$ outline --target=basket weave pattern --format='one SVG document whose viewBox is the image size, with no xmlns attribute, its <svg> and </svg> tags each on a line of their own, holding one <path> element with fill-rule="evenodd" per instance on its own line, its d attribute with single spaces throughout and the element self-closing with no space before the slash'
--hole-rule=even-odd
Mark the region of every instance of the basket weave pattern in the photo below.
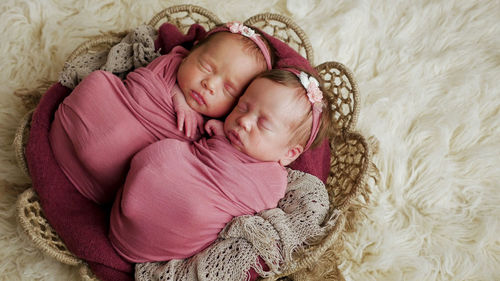
<svg viewBox="0 0 500 281">
<path fill-rule="evenodd" d="M 30 238 L 43 252 L 53 257 L 60 262 L 71 265 L 77 265 L 82 262 L 72 254 L 67 248 L 53 228 L 49 225 L 43 214 L 37 194 L 32 188 L 29 188 L 19 196 L 17 201 L 18 217 L 19 222 Z"/>
<path fill-rule="evenodd" d="M 334 208 L 344 211 L 348 209 L 353 201 L 365 187 L 365 180 L 370 162 L 370 151 L 365 139 L 360 134 L 353 132 L 359 111 L 358 89 L 352 74 L 345 66 L 337 62 L 325 62 L 316 67 L 321 79 L 327 98 L 331 99 L 334 112 L 334 121 L 341 130 L 331 141 L 332 150 L 330 172 L 327 182 L 327 188 L 330 199 L 330 213 Z M 337 266 L 338 261 L 334 251 L 342 248 L 341 234 L 348 218 L 342 213 L 333 229 L 316 244 L 296 253 L 293 263 L 287 265 L 282 274 L 265 280 L 275 280 L 282 278 L 297 280 L 343 280 Z M 19 196 L 17 204 L 19 222 L 36 246 L 46 254 L 63 263 L 78 266 L 83 280 L 97 280 L 85 263 L 71 253 L 45 219 L 36 193 L 30 188 Z M 303 30 L 287 17 L 269 13 L 256 15 L 246 20 L 243 24 L 255 26 L 286 43 L 309 60 L 313 62 L 313 52 L 310 42 Z M 169 22 L 176 25 L 185 33 L 192 23 L 200 24 L 209 30 L 221 22 L 217 16 L 202 7 L 191 5 L 180 5 L 165 9 L 152 18 L 149 25 L 157 28 L 162 22 Z M 69 55 L 68 62 L 84 53 L 107 49 L 120 41 L 127 32 L 97 37 L 80 45 Z M 24 149 L 29 131 L 31 116 L 31 111 L 22 120 L 14 141 L 16 154 L 19 166 L 29 176 L 24 154 Z"/>
<path fill-rule="evenodd" d="M 246 20 L 243 24 L 254 26 L 277 38 L 286 43 L 303 56 L 308 59 L 311 64 L 314 60 L 313 51 L 309 40 L 304 31 L 290 19 L 281 15 L 268 13 L 262 13 L 254 16 Z"/>
</svg>

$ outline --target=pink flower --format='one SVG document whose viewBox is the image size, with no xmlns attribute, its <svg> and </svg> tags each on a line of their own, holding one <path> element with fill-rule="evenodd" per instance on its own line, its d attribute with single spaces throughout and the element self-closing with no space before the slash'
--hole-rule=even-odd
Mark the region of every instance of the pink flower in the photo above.
<svg viewBox="0 0 500 281">
<path fill-rule="evenodd" d="M 319 88 L 319 82 L 313 77 L 304 72 L 300 72 L 299 77 L 299 79 L 301 83 L 306 90 L 309 101 L 313 104 L 322 102 L 323 94 L 321 90 Z"/>
<path fill-rule="evenodd" d="M 230 22 L 225 25 L 229 28 L 229 29 L 231 33 L 235 33 L 240 34 L 247 37 L 252 37 L 256 36 L 255 31 L 252 29 L 238 22 Z"/>
<path fill-rule="evenodd" d="M 321 102 L 323 97 L 323 93 L 322 92 L 319 88 L 318 85 L 312 82 L 308 84 L 307 91 L 307 95 L 311 103 Z"/>
</svg>

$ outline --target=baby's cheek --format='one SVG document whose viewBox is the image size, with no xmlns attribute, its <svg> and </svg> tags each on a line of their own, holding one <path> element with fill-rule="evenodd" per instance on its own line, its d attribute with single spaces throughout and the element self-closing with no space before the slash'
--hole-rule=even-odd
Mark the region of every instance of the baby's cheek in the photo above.
<svg viewBox="0 0 500 281">
<path fill-rule="evenodd" d="M 251 145 L 251 149 L 254 150 L 256 149 L 254 148 L 263 148 L 266 146 L 262 146 L 263 143 L 261 139 L 255 136 L 255 132 L 252 132 L 254 133 L 250 135 L 249 140 L 249 145 Z"/>
<path fill-rule="evenodd" d="M 223 100 L 225 101 L 221 101 L 219 109 L 220 115 L 222 117 L 227 115 L 231 112 L 235 105 L 235 101 L 233 100 Z"/>
</svg>

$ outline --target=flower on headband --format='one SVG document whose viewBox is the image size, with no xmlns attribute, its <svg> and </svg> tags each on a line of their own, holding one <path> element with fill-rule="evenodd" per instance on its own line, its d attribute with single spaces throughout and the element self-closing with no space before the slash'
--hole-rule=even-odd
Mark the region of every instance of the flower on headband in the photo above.
<svg viewBox="0 0 500 281">
<path fill-rule="evenodd" d="M 231 33 L 238 33 L 244 36 L 249 37 L 253 37 L 257 36 L 257 35 L 254 30 L 238 22 L 230 22 L 226 24 L 226 25 L 229 29 Z"/>
<path fill-rule="evenodd" d="M 299 77 L 301 83 L 306 90 L 309 101 L 312 103 L 314 108 L 316 109 L 320 109 L 323 97 L 323 93 L 322 92 L 319 88 L 319 82 L 313 77 L 304 72 L 300 72 Z M 316 103 L 320 104 L 318 105 L 320 106 L 316 106 Z"/>
</svg>

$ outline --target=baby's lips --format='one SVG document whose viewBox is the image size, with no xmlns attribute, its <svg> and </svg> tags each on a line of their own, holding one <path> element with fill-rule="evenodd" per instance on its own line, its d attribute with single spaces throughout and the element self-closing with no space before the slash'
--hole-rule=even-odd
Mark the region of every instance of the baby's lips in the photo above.
<svg viewBox="0 0 500 281">
<path fill-rule="evenodd" d="M 228 137 L 231 142 L 232 143 L 238 146 L 242 146 L 242 143 L 239 135 L 236 131 L 232 130 L 231 130 L 228 135 Z"/>
<path fill-rule="evenodd" d="M 205 105 L 206 103 L 202 95 L 197 92 L 193 90 L 191 92 L 191 97 L 200 105 Z"/>
</svg>

